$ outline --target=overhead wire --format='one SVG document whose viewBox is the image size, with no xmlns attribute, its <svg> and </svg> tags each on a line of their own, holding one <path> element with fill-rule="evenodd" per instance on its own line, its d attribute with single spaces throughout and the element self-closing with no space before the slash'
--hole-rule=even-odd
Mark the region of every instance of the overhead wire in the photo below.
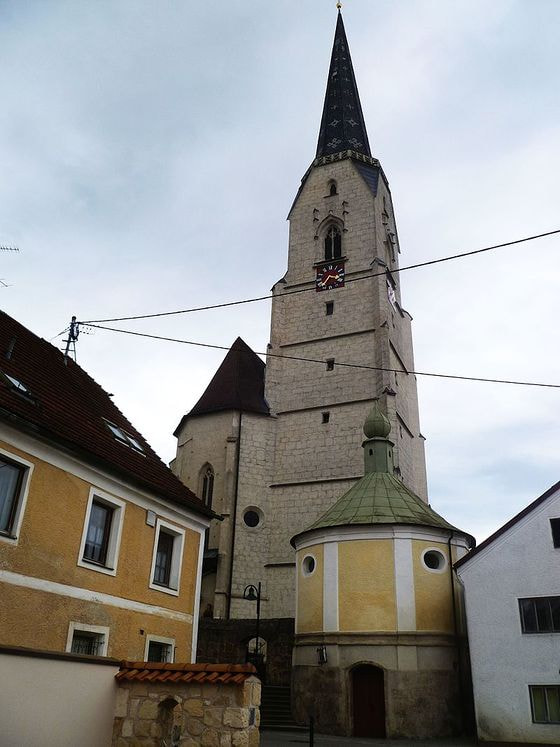
<svg viewBox="0 0 560 747">
<path fill-rule="evenodd" d="M 478 382 L 546 388 L 560 389 L 560 384 L 493 378 L 438 373 L 412 370 L 407 370 L 353 363 L 334 360 L 333 367 L 364 369 L 374 371 L 390 372 L 436 378 Z M 199 342 L 111 327 L 104 326 L 94 323 L 88 323 L 88 326 L 98 329 L 156 340 L 213 349 L 230 351 L 228 346 Z M 326 365 L 327 360 L 300 356 L 258 352 L 255 351 L 256 355 L 268 357 Z M 247 351 L 247 355 L 253 351 Z"/>
<path fill-rule="evenodd" d="M 215 304 L 163 312 L 152 313 L 102 319 L 84 320 L 78 323 L 91 325 L 171 316 L 217 309 L 263 301 L 273 299 L 273 293 L 261 296 Z M 390 273 L 395 274 L 410 270 L 450 261 L 487 252 L 493 250 L 523 243 L 554 235 L 560 233 L 560 228 L 550 231 L 473 250 L 409 265 L 399 268 L 389 269 Z M 345 284 L 369 279 L 387 274 L 387 269 L 382 271 L 365 275 L 358 277 L 345 279 Z M 292 295 L 306 292 L 315 291 L 315 286 L 300 288 L 287 291 L 278 296 L 282 298 Z"/>
</svg>

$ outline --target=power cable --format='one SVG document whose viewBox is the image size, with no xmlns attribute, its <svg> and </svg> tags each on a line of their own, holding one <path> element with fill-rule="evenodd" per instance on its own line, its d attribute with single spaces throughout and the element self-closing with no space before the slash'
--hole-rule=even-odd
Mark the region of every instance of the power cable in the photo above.
<svg viewBox="0 0 560 747">
<path fill-rule="evenodd" d="M 372 366 L 362 364 L 334 361 L 334 367 L 365 369 L 375 371 L 380 371 L 411 374 L 421 376 L 448 379 L 489 383 L 560 389 L 560 384 L 479 377 L 445 374 L 412 370 L 408 371 L 393 368 Z M 157 340 L 213 349 L 229 351 L 231 349 L 226 346 L 192 341 L 116 328 L 103 326 L 93 323 L 88 324 L 93 328 Z M 266 357 L 270 357 L 321 364 L 325 367 L 327 360 L 295 356 L 256 352 L 255 354 Z"/>
<path fill-rule="evenodd" d="M 272 293 L 268 295 L 204 306 L 171 311 L 112 318 L 79 321 L 79 324 L 100 324 L 177 315 L 222 308 L 268 300 L 273 298 Z M 530 241 L 560 233 L 560 229 L 550 231 L 474 250 L 414 264 L 390 270 L 393 275 L 409 270 L 424 267 L 486 252 L 496 249 L 514 245 Z M 385 275 L 387 271 L 382 271 L 355 278 L 349 278 L 345 280 L 346 284 Z M 294 294 L 315 291 L 315 287 L 295 289 L 281 294 L 281 298 Z"/>
</svg>

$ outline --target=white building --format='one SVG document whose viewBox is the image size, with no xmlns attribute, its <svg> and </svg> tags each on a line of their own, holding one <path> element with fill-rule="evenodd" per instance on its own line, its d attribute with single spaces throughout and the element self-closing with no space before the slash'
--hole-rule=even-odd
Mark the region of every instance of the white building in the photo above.
<svg viewBox="0 0 560 747">
<path fill-rule="evenodd" d="M 465 587 L 467 623 L 470 646 L 474 695 L 478 736 L 481 741 L 493 741 L 560 745 L 560 481 L 519 513 L 474 550 L 456 563 L 457 574 Z"/>
</svg>

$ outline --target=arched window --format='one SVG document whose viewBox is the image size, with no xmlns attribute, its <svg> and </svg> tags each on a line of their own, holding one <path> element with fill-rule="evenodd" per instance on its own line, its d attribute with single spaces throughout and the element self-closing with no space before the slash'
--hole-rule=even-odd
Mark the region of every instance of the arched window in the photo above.
<svg viewBox="0 0 560 747">
<path fill-rule="evenodd" d="M 329 196 L 333 196 L 337 195 L 337 185 L 335 181 L 331 181 L 330 183 L 329 181 Z"/>
<path fill-rule="evenodd" d="M 203 470 L 202 475 L 202 482 L 201 497 L 204 503 L 208 508 L 212 508 L 212 503 L 214 480 L 214 471 L 211 465 L 208 464 Z"/>
<path fill-rule="evenodd" d="M 331 225 L 328 229 L 324 239 L 325 247 L 325 260 L 331 260 L 339 258 L 342 256 L 341 245 L 341 234 L 337 226 Z"/>
</svg>

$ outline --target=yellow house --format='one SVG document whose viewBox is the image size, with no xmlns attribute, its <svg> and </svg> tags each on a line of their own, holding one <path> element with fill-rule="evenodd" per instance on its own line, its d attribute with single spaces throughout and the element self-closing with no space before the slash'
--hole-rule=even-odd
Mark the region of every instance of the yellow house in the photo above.
<svg viewBox="0 0 560 747">
<path fill-rule="evenodd" d="M 213 513 L 176 478 L 114 404 L 110 396 L 72 360 L 5 314 L 0 312 L 0 590 L 0 644 L 131 660 L 195 662 L 198 609 L 204 536 Z"/>
<path fill-rule="evenodd" d="M 460 728 L 464 699 L 465 663 L 461 645 L 463 634 L 461 600 L 452 565 L 475 542 L 471 536 L 453 527 L 395 477 L 393 467 L 393 444 L 388 438 L 391 426 L 376 402 L 364 425 L 365 475 L 311 526 L 291 539 L 296 551 L 296 612 L 292 683 L 292 695 L 297 719 L 304 722 L 314 711 L 318 730 L 330 733 L 372 737 L 415 738 L 445 736 Z"/>
</svg>

